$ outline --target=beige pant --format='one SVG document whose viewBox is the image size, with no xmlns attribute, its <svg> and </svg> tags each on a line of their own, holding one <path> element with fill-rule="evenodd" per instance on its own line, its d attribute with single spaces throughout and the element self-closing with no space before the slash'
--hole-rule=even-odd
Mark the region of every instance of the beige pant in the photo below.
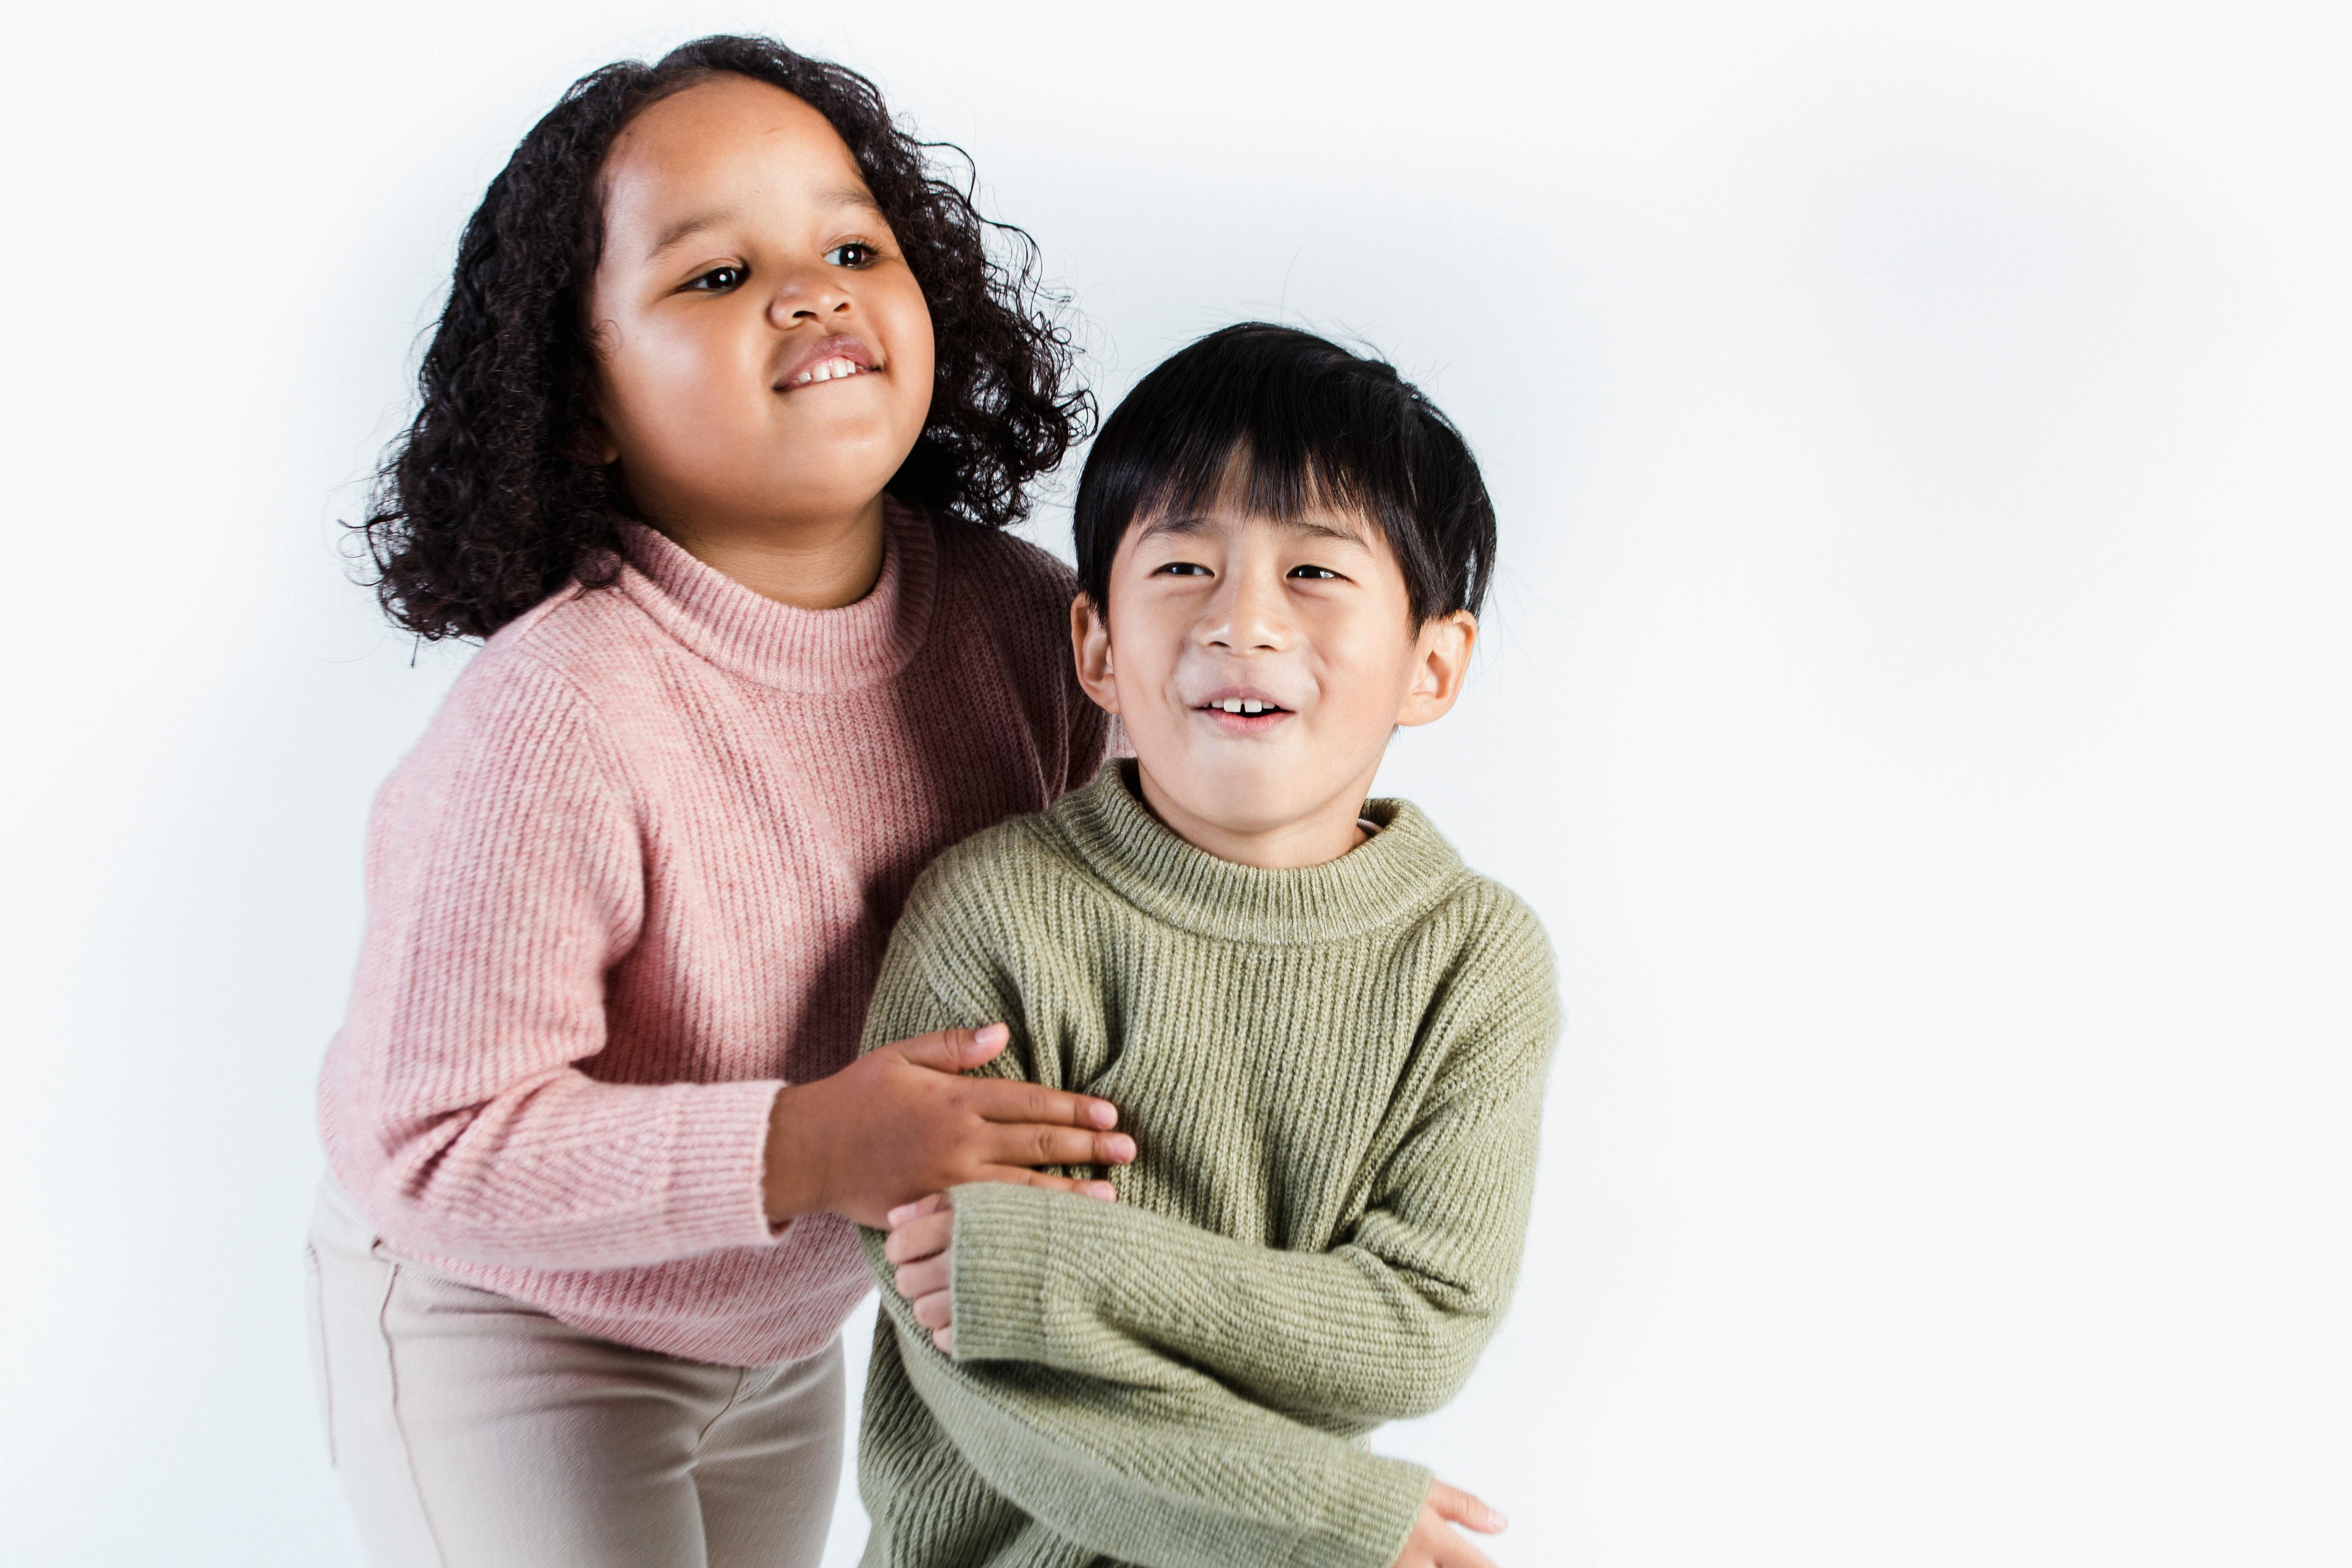
<svg viewBox="0 0 2352 1568">
<path fill-rule="evenodd" d="M 392 1568 L 814 1568 L 822 1554 L 842 1463 L 844 1374 L 839 1340 L 806 1361 L 743 1370 L 712 1366 L 618 1345 L 571 1329 L 527 1305 L 446 1277 L 388 1250 L 331 1184 L 322 1190 L 311 1236 L 313 1346 L 328 1441 L 373 1564 Z"/>
</svg>

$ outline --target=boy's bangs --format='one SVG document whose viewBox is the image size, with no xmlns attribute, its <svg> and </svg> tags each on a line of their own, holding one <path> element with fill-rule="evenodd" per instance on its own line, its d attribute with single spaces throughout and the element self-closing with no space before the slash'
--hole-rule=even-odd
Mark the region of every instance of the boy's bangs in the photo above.
<svg viewBox="0 0 2352 1568">
<path fill-rule="evenodd" d="M 1221 505 L 1279 522 L 1300 522 L 1317 512 L 1362 518 L 1380 532 L 1403 573 L 1415 621 L 1479 605 L 1495 548 L 1494 514 L 1474 460 L 1457 431 L 1390 366 L 1307 333 L 1261 323 L 1244 323 L 1210 334 L 1165 361 L 1139 383 L 1103 425 L 1079 485 L 1073 521 L 1082 588 L 1097 604 L 1107 603 L 1112 558 L 1128 530 L 1146 520 L 1200 513 Z"/>
</svg>

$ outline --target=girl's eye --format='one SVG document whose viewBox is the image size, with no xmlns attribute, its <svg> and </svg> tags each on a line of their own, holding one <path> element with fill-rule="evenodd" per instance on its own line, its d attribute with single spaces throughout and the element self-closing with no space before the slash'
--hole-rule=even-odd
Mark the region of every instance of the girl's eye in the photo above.
<svg viewBox="0 0 2352 1568">
<path fill-rule="evenodd" d="M 1199 563 L 1185 562 L 1174 562 L 1163 565 L 1158 569 L 1158 573 L 1184 576 L 1208 576 L 1213 574 L 1208 568 Z"/>
<path fill-rule="evenodd" d="M 1303 564 L 1293 569 L 1286 574 L 1293 578 L 1304 578 L 1313 580 L 1339 580 L 1341 574 L 1329 569 L 1311 564 Z"/>
<path fill-rule="evenodd" d="M 854 269 L 870 267 L 879 257 L 876 247 L 864 242 L 852 241 L 837 246 L 825 253 L 824 259 L 834 265 Z"/>
<path fill-rule="evenodd" d="M 748 275 L 742 267 L 725 265 L 711 269 L 689 281 L 686 286 L 688 290 L 712 292 L 724 292 L 740 286 Z"/>
</svg>

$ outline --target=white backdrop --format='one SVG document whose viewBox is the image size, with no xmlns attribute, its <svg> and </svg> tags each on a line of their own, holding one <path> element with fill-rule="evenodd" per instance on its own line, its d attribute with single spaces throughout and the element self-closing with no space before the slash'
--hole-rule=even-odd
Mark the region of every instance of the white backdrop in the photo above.
<svg viewBox="0 0 2352 1568">
<path fill-rule="evenodd" d="M 345 582 L 333 524 L 397 420 L 460 224 L 516 137 L 581 70 L 719 28 L 761 28 L 869 71 L 923 131 L 971 150 L 993 209 L 1032 229 L 1087 319 L 1093 378 L 1108 396 L 1192 333 L 1247 315 L 1362 334 L 1423 382 L 1470 433 L 1503 510 L 1505 574 L 1475 687 L 1454 718 L 1400 742 L 1386 778 L 1540 909 L 1559 946 L 1568 1008 L 1525 1281 L 1508 1325 L 1451 1409 L 1381 1437 L 1510 1511 L 1507 1565 L 2262 1564 L 2352 1562 L 2352 1189 L 2346 1150 L 2352 973 L 2352 12 L 2322 5 L 1954 3 L 1127 6 L 409 0 L 402 5 L 14 10 L 0 106 L 5 816 L 0 1119 L 0 1557 L 16 1563 L 351 1563 L 358 1556 L 319 1442 L 301 1332 L 298 1245 L 318 1166 L 310 1089 L 355 951 L 361 823 L 373 788 L 425 723 L 463 652 L 410 649 Z M 852 1562 L 864 1525 L 846 1492 L 831 1555 Z"/>
</svg>

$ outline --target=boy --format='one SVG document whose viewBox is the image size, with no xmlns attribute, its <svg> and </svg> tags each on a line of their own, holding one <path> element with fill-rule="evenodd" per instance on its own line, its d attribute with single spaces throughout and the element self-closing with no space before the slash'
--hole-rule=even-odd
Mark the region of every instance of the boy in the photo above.
<svg viewBox="0 0 2352 1568">
<path fill-rule="evenodd" d="M 1015 1184 L 968 1185 L 893 1212 L 890 1236 L 866 1233 L 886 1301 L 867 1384 L 860 1482 L 875 1526 L 865 1562 L 899 1568 L 1318 1565 L 1474 1568 L 1487 1562 L 1448 1525 L 1500 1528 L 1485 1506 L 1351 1440 L 1384 1420 L 1433 1410 L 1460 1387 L 1508 1299 L 1524 1233 L 1556 1002 L 1547 947 L 1532 913 L 1507 890 L 1469 872 L 1415 807 L 1366 798 L 1392 727 L 1442 717 L 1461 689 L 1495 547 L 1494 515 L 1471 455 L 1447 421 L 1389 367 L 1302 332 L 1251 323 L 1211 334 L 1154 370 L 1107 421 L 1087 463 L 1075 514 L 1081 588 L 1071 619 L 1081 682 L 1123 725 L 1136 752 L 1053 807 L 967 839 L 925 872 L 894 934 L 866 1033 L 868 1045 L 1003 1019 L 1013 1044 L 990 1068 L 1121 1106 L 1136 1154 L 1090 1197 Z"/>
</svg>

